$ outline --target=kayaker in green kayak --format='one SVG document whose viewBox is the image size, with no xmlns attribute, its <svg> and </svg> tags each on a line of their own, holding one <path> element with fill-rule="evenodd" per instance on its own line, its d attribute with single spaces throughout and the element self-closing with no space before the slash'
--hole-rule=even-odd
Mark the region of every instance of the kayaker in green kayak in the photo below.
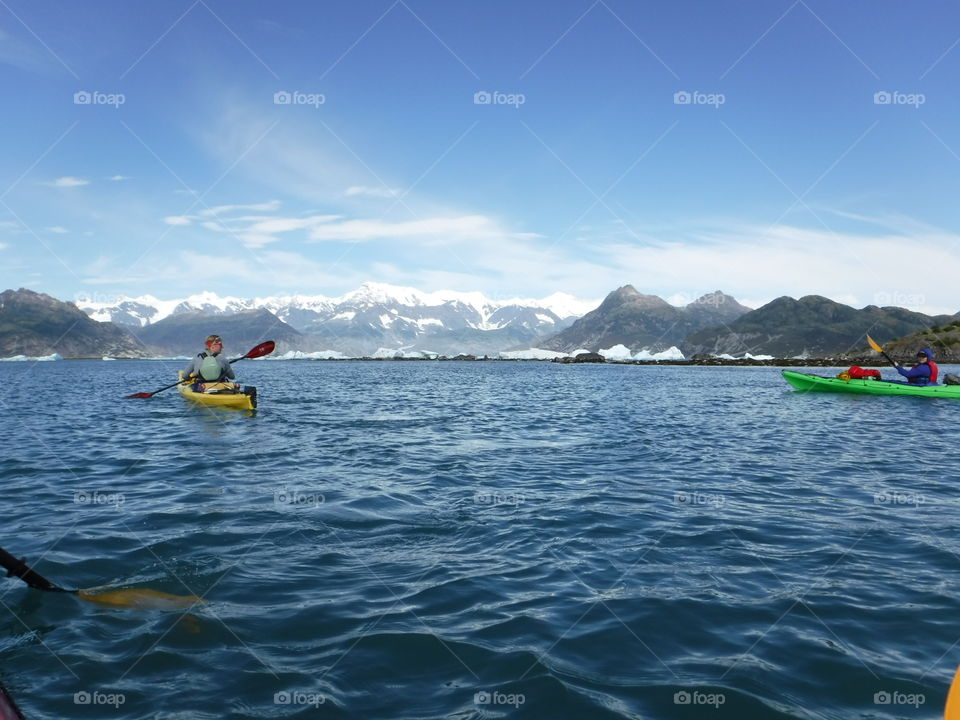
<svg viewBox="0 0 960 720">
<path fill-rule="evenodd" d="M 220 336 L 214 334 L 207 337 L 205 343 L 207 351 L 199 353 L 192 361 L 184 372 L 184 377 L 191 377 L 197 379 L 194 384 L 198 392 L 204 392 L 213 389 L 222 390 L 234 387 L 235 383 L 226 382 L 235 378 L 235 374 L 231 365 L 222 354 L 223 348 L 223 342 Z"/>
<path fill-rule="evenodd" d="M 901 365 L 896 366 L 898 373 L 906 378 L 910 384 L 921 385 L 933 384 L 937 383 L 938 377 L 938 368 L 936 364 L 933 360 L 933 352 L 928 348 L 922 348 L 917 355 L 917 363 L 908 370 Z"/>
</svg>

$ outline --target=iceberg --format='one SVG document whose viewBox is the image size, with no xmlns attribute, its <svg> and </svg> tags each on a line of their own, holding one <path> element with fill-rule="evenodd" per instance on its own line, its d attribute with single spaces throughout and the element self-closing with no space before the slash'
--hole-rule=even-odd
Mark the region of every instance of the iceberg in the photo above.
<svg viewBox="0 0 960 720">
<path fill-rule="evenodd" d="M 306 352 L 294 350 L 290 350 L 282 355 L 274 356 L 269 356 L 262 359 L 271 361 L 290 360 L 335 360 L 350 359 L 350 356 L 345 355 L 339 351 L 327 350 L 312 352 Z"/>
<path fill-rule="evenodd" d="M 636 360 L 640 361 L 659 360 L 685 360 L 685 357 L 680 350 L 676 346 L 672 346 L 666 350 L 656 353 L 652 353 L 645 348 L 634 354 L 624 345 L 619 344 L 609 348 L 599 350 L 599 353 L 608 361 L 625 361 Z"/>
<path fill-rule="evenodd" d="M 652 354 L 646 349 L 640 351 L 633 356 L 633 360 L 685 360 L 683 353 L 676 346 L 673 346 L 661 352 Z"/>
<path fill-rule="evenodd" d="M 748 360 L 752 359 L 757 360 L 770 360 L 774 359 L 774 356 L 768 355 L 753 355 L 750 353 L 745 353 L 741 358 L 737 358 L 732 355 L 725 353 L 712 356 L 718 359 L 729 360 L 735 360 L 739 359 Z"/>
<path fill-rule="evenodd" d="M 566 357 L 567 353 L 553 351 L 537 348 L 528 348 L 530 349 L 515 351 L 503 351 L 498 354 L 498 358 L 502 360 L 550 360 L 561 357 Z"/>
<path fill-rule="evenodd" d="M 36 362 L 53 361 L 58 361 L 63 359 L 59 354 L 55 353 L 47 356 L 31 357 L 22 355 L 18 355 L 6 358 L 0 358 L 0 361 L 17 362 L 23 362 L 32 361 Z"/>
<path fill-rule="evenodd" d="M 599 350 L 599 354 L 603 356 L 608 361 L 623 361 L 632 360 L 633 356 L 630 350 L 625 346 L 620 343 L 609 348 Z"/>
</svg>

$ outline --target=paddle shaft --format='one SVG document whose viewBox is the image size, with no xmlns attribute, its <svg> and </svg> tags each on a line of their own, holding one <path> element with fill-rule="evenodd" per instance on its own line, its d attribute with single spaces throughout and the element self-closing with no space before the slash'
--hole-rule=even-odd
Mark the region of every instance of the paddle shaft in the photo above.
<svg viewBox="0 0 960 720">
<path fill-rule="evenodd" d="M 890 357 L 885 351 L 881 350 L 881 354 L 896 368 L 899 367 L 899 364 L 892 360 Z"/>
<path fill-rule="evenodd" d="M 893 367 L 897 368 L 900 366 L 895 362 L 890 357 L 876 341 L 867 334 L 866 337 L 869 344 L 873 350 L 880 353 L 890 362 Z"/>
<path fill-rule="evenodd" d="M 79 591 L 73 590 L 67 590 L 54 584 L 27 566 L 24 559 L 17 559 L 2 548 L 0 548 L 0 566 L 8 570 L 8 577 L 16 576 L 32 588 L 45 591 L 58 592 L 76 593 Z"/>
</svg>

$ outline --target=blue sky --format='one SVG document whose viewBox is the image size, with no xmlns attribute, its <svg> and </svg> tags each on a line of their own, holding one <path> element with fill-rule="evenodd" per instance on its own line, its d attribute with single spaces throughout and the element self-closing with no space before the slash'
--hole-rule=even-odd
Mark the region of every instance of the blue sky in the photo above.
<svg viewBox="0 0 960 720">
<path fill-rule="evenodd" d="M 947 312 L 959 311 L 960 219 L 954 196 L 960 171 L 960 102 L 953 81 L 960 70 L 956 3 L 790 0 L 724 2 L 363 0 L 275 3 L 211 0 L 76 3 L 6 0 L 0 6 L 0 71 L 6 96 L 0 151 L 0 288 L 27 286 L 65 299 L 150 293 L 165 299 L 207 290 L 229 295 L 340 294 L 367 280 L 436 289 L 479 290 L 494 298 L 566 292 L 596 298 L 625 283 L 679 302 L 718 287 L 753 305 L 780 295 L 822 294 L 858 305 L 876 302 Z"/>
</svg>

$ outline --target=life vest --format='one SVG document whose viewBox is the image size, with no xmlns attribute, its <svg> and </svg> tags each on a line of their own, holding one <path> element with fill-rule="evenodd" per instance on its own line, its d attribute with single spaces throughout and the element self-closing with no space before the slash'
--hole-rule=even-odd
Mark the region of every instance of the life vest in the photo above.
<svg viewBox="0 0 960 720">
<path fill-rule="evenodd" d="M 928 362 L 926 363 L 930 366 L 931 374 L 930 379 L 930 383 L 936 383 L 938 379 L 938 366 L 933 360 L 928 358 Z"/>
<path fill-rule="evenodd" d="M 222 379 L 224 372 L 217 358 L 204 352 L 199 354 L 202 359 L 199 369 L 199 374 L 202 379 L 207 382 L 216 382 Z"/>
</svg>

